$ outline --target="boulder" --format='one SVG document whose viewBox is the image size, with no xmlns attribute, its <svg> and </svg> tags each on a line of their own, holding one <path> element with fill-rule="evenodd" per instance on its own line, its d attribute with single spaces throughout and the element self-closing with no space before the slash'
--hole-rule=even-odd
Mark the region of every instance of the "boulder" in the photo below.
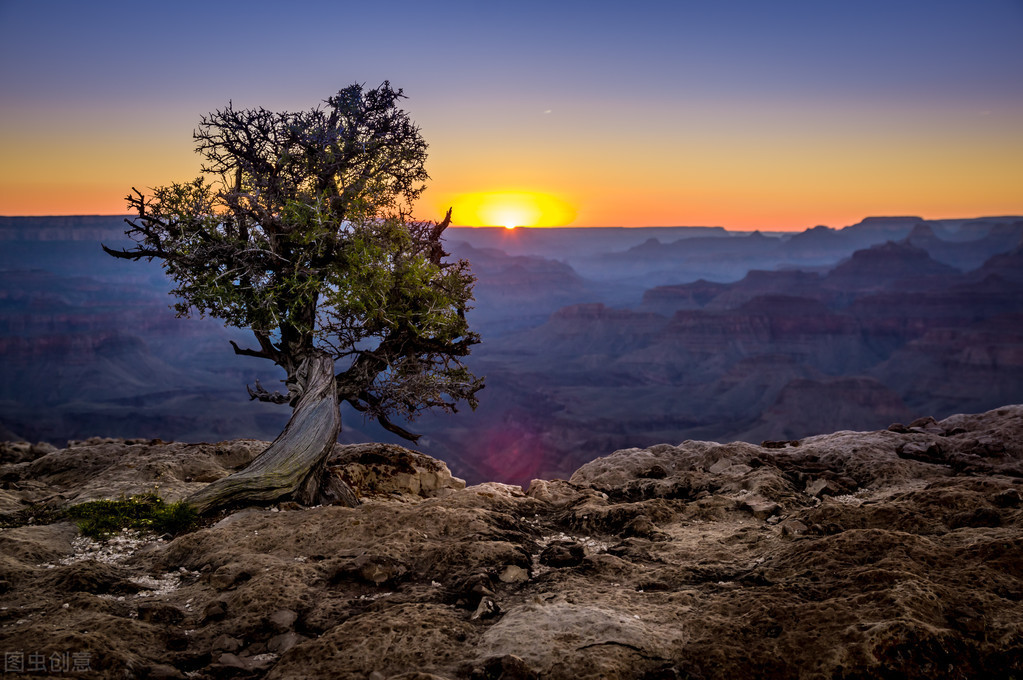
<svg viewBox="0 0 1023 680">
<path fill-rule="evenodd" d="M 361 495 L 405 495 L 426 498 L 446 495 L 452 491 L 465 488 L 465 481 L 453 476 L 445 463 L 420 453 L 396 445 L 370 444 L 337 445 L 327 464 Z"/>
</svg>

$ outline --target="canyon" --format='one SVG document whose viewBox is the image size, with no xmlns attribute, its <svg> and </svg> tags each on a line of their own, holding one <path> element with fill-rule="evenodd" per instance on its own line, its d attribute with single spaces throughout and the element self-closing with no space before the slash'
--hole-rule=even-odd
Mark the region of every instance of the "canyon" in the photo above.
<svg viewBox="0 0 1023 680">
<path fill-rule="evenodd" d="M 608 450 L 690 439 L 737 440 L 791 439 L 839 429 L 872 429 L 925 416 L 943 417 L 1023 401 L 1023 219 L 1013 217 L 943 220 L 873 217 L 840 230 L 820 226 L 798 233 L 735 233 L 711 227 L 627 229 L 449 229 L 447 249 L 471 262 L 478 281 L 470 320 L 483 339 L 469 362 L 488 381 L 476 412 L 425 415 L 411 427 L 424 435 L 419 446 L 471 483 L 494 481 L 527 485 L 530 479 L 562 477 Z M 169 308 L 168 283 L 158 266 L 117 261 L 103 255 L 98 244 L 123 245 L 123 223 L 116 217 L 0 218 L 0 438 L 51 442 L 94 436 L 160 438 L 194 442 L 246 437 L 273 439 L 287 419 L 287 409 L 248 401 L 244 385 L 280 381 L 272 365 L 231 353 L 229 340 L 246 345 L 246 334 L 211 319 L 177 319 Z M 354 412 L 345 412 L 341 442 L 400 441 Z"/>
</svg>

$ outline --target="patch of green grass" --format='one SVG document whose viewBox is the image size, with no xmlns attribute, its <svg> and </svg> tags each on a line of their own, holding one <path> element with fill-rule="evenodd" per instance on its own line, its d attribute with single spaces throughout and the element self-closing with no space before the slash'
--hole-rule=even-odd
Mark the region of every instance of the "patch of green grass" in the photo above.
<svg viewBox="0 0 1023 680">
<path fill-rule="evenodd" d="M 143 493 L 117 499 L 92 501 L 73 506 L 66 511 L 67 517 L 75 520 L 84 535 L 96 538 L 102 538 L 126 528 L 153 531 L 160 534 L 167 533 L 176 535 L 187 532 L 197 524 L 198 516 L 194 509 L 182 501 L 168 504 L 154 493 Z"/>
</svg>

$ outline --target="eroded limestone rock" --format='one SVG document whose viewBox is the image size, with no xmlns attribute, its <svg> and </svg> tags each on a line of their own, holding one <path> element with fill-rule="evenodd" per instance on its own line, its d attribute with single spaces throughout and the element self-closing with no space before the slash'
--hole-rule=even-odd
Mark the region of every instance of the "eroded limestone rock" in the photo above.
<svg viewBox="0 0 1023 680">
<path fill-rule="evenodd" d="M 97 677 L 230 677 L 296 679 L 618 678 L 851 677 L 1011 677 L 1023 674 L 1023 501 L 1023 407 L 1011 406 L 984 414 L 955 416 L 876 432 L 838 432 L 776 447 L 695 442 L 620 451 L 581 467 L 569 481 L 535 481 L 527 491 L 497 482 L 465 488 L 423 456 L 392 447 L 351 449 L 331 462 L 353 478 L 359 465 L 361 508 L 287 506 L 244 509 L 171 541 L 152 536 L 119 537 L 102 550 L 85 544 L 69 523 L 0 529 L 0 635 L 8 647 L 41 653 L 87 651 Z M 85 498 L 101 491 L 130 493 L 162 476 L 164 488 L 189 490 L 199 469 L 220 476 L 259 446 L 246 444 L 185 445 L 92 441 L 0 468 L 15 506 L 39 497 Z"/>
</svg>

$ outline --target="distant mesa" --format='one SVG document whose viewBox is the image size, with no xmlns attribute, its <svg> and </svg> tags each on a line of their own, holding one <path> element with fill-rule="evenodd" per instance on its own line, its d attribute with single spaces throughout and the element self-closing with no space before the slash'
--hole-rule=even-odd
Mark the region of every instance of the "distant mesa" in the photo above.
<svg viewBox="0 0 1023 680">
<path fill-rule="evenodd" d="M 0 216 L 0 241 L 95 241 L 110 240 L 119 241 L 124 240 L 125 225 L 123 216 L 93 216 L 15 217 Z"/>
<path fill-rule="evenodd" d="M 850 258 L 837 266 L 824 278 L 825 286 L 854 290 L 882 289 L 897 282 L 930 277 L 949 277 L 961 273 L 956 268 L 933 260 L 927 251 L 904 241 L 900 242 L 888 241 L 854 253 Z"/>
<path fill-rule="evenodd" d="M 717 297 L 732 289 L 728 284 L 707 281 L 700 279 L 693 283 L 659 286 L 644 291 L 641 308 L 648 311 L 652 311 L 664 314 L 671 314 L 678 310 L 702 308 Z"/>
<path fill-rule="evenodd" d="M 974 222 L 971 229 L 958 232 L 944 232 L 942 236 L 937 233 L 933 225 L 922 223 L 916 226 L 906 239 L 908 243 L 924 249 L 936 260 L 958 268 L 963 271 L 970 271 L 982 266 L 993 255 L 1008 251 L 1023 240 L 1023 220 L 1009 223 L 984 224 L 983 222 Z M 962 239 L 964 235 L 974 237 L 967 240 Z"/>
<path fill-rule="evenodd" d="M 850 226 L 849 229 L 878 229 L 883 231 L 893 229 L 900 229 L 913 226 L 925 220 L 918 216 L 871 216 L 865 218 L 859 223 Z"/>
<path fill-rule="evenodd" d="M 972 274 L 974 278 L 985 278 L 989 276 L 997 276 L 1017 284 L 1023 284 L 1023 243 L 1021 243 L 1011 251 L 993 256 Z"/>
</svg>

